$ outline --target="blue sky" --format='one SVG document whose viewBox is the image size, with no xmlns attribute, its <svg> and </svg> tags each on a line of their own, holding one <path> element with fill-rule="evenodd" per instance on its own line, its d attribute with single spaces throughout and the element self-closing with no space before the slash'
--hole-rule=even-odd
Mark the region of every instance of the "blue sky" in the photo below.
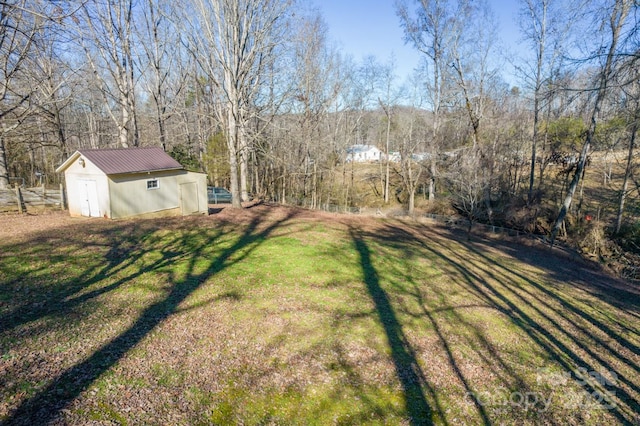
<svg viewBox="0 0 640 426">
<path fill-rule="evenodd" d="M 340 46 L 343 52 L 352 55 L 356 61 L 370 54 L 375 55 L 380 62 L 387 63 L 393 51 L 396 63 L 396 74 L 403 80 L 418 64 L 419 53 L 409 45 L 405 45 L 403 41 L 403 32 L 399 25 L 399 20 L 395 12 L 394 0 L 314 0 L 328 25 L 331 38 Z M 514 18 L 517 12 L 518 2 L 514 0 L 489 0 L 492 8 L 500 25 L 500 36 L 511 48 L 515 48 L 515 44 L 520 37 Z"/>
</svg>

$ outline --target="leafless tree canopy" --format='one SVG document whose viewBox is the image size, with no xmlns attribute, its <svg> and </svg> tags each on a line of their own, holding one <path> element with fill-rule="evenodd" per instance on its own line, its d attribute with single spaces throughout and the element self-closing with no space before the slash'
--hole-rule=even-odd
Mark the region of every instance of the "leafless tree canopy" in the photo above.
<svg viewBox="0 0 640 426">
<path fill-rule="evenodd" d="M 521 32 L 521 51 L 511 54 L 495 31 L 495 15 L 486 1 L 452 0 L 395 0 L 398 24 L 421 65 L 405 82 L 398 77 L 396 58 L 354 57 L 344 55 L 319 11 L 293 0 L 73 0 L 55 3 L 42 0 L 7 0 L 0 3 L 0 189 L 20 182 L 58 184 L 62 178 L 53 170 L 77 148 L 160 146 L 188 167 L 208 172 L 210 183 L 231 188 L 236 208 L 251 196 L 320 208 L 401 208 L 413 213 L 415 208 L 465 216 L 470 220 L 511 226 L 555 235 L 588 214 L 608 218 L 617 232 L 637 220 L 630 210 L 639 196 L 635 147 L 638 127 L 639 5 L 633 0 L 520 0 L 517 22 Z M 591 200 L 581 191 L 584 173 L 602 166 L 603 181 L 615 195 L 611 201 Z M 370 162 L 360 164 L 356 151 Z"/>
</svg>

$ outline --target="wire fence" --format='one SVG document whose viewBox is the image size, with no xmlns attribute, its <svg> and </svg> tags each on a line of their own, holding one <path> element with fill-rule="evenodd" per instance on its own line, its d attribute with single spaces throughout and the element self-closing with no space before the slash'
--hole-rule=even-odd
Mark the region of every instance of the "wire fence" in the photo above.
<svg viewBox="0 0 640 426">
<path fill-rule="evenodd" d="M 337 213 L 346 213 L 357 214 L 362 210 L 358 207 L 354 207 L 343 205 L 331 203 L 315 203 L 309 199 L 299 199 L 297 200 L 289 200 L 287 204 L 293 205 L 304 208 L 314 210 L 320 210 L 328 212 Z"/>
<path fill-rule="evenodd" d="M 376 208 L 354 207 L 342 205 L 326 203 L 320 203 L 315 205 L 308 199 L 294 200 L 289 203 L 303 208 L 320 210 L 335 213 L 344 213 L 383 217 L 404 217 L 408 216 L 407 211 L 401 208 Z M 473 222 L 472 231 L 500 236 L 517 237 L 523 237 L 545 241 L 545 236 L 507 227 Z M 426 218 L 440 223 L 452 229 L 469 230 L 469 220 L 463 217 L 452 215 L 453 216 L 428 213 L 420 213 L 412 216 L 418 218 Z"/>
<path fill-rule="evenodd" d="M 0 189 L 0 211 L 25 213 L 33 209 L 56 208 L 63 209 L 66 207 L 64 189 L 61 184 L 58 189 L 46 188 L 45 186 L 26 188 L 17 185 L 11 189 Z"/>
<path fill-rule="evenodd" d="M 509 236 L 510 237 L 529 237 L 543 240 L 544 236 L 512 228 L 475 222 L 474 221 L 472 228 L 475 230 L 480 230 L 485 233 Z M 450 216 L 427 213 L 420 216 L 425 217 L 444 224 L 451 228 L 468 229 L 470 223 L 468 219 L 457 216 Z"/>
</svg>

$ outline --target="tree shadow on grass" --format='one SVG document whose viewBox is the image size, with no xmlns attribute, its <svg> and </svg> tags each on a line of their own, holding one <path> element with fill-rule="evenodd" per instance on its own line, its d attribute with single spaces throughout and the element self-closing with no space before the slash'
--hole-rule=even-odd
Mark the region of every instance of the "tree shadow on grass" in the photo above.
<svg viewBox="0 0 640 426">
<path fill-rule="evenodd" d="M 640 367 L 637 363 L 638 346 L 621 334 L 590 313 L 569 297 L 559 292 L 555 292 L 538 282 L 516 271 L 507 270 L 472 244 L 466 244 L 468 249 L 479 259 L 477 266 L 483 267 L 486 274 L 504 282 L 511 276 L 526 282 L 530 287 L 506 291 L 493 286 L 487 286 L 488 291 L 484 297 L 509 304 L 514 320 L 565 369 L 573 372 L 580 371 L 592 376 L 601 372 L 613 373 L 614 380 L 608 386 L 616 385 L 615 395 L 620 403 L 613 406 L 606 400 L 601 401 L 622 423 L 631 421 L 631 413 L 640 413 L 640 402 L 633 395 L 640 395 L 637 378 L 640 373 Z M 603 394 L 614 389 L 603 387 L 595 375 L 596 380 L 582 380 L 586 389 L 592 394 Z M 593 275 L 593 287 L 601 288 L 607 284 L 597 282 L 603 279 L 613 282 L 613 278 Z M 550 275 L 557 279 L 567 278 L 560 275 L 560 266 Z M 560 306 L 560 315 L 556 318 L 558 311 L 553 304 Z M 628 335 L 638 335 L 638 329 Z M 623 291 L 611 285 L 618 293 Z M 627 306 L 627 302 L 616 304 Z"/>
<path fill-rule="evenodd" d="M 630 337 L 639 335 L 637 329 L 627 323 L 625 335 L 611 326 L 620 320 L 611 317 L 619 308 L 634 318 L 636 301 L 625 300 L 633 291 L 625 288 L 621 283 L 610 283 L 613 279 L 584 269 L 584 265 L 555 257 L 553 253 L 534 253 L 534 249 L 514 246 L 489 240 L 470 242 L 445 232 L 433 239 L 434 229 L 411 223 L 410 227 L 416 230 L 415 240 L 430 257 L 435 257 L 452 276 L 458 277 L 458 284 L 463 286 L 483 303 L 504 312 L 514 324 L 528 336 L 533 344 L 574 379 L 577 383 L 621 423 L 632 423 L 640 410 L 638 399 L 640 392 L 636 379 L 639 369 L 637 361 L 638 347 Z M 510 256 L 548 271 L 548 277 L 527 274 L 509 267 Z M 570 291 L 572 284 L 583 289 L 591 296 L 590 301 Z M 599 373 L 612 373 L 615 383 L 602 383 Z M 613 290 L 605 299 L 597 296 L 609 286 Z M 602 312 L 593 310 L 595 304 L 607 313 L 606 320 L 599 317 Z M 614 401 L 601 397 L 613 390 Z M 453 250 L 451 244 L 458 244 L 462 250 Z M 576 417 L 581 418 L 582 414 L 577 410 Z M 387 230 L 391 235 L 397 230 Z"/>
<path fill-rule="evenodd" d="M 380 280 L 371 258 L 371 252 L 359 230 L 351 228 L 350 235 L 359 254 L 361 267 L 368 292 L 375 306 L 378 317 L 384 329 L 390 349 L 397 376 L 403 389 L 406 410 L 411 425 L 424 425 L 433 423 L 434 414 L 426 399 L 423 388 L 433 393 L 416 358 L 416 354 L 404 333 L 390 300 L 380 284 Z"/>
<path fill-rule="evenodd" d="M 387 262 L 385 266 L 388 281 L 398 295 L 409 297 L 419 307 L 417 311 L 410 309 L 399 300 L 397 310 L 404 315 L 418 319 L 428 319 L 426 325 L 433 329 L 440 345 L 446 356 L 447 363 L 457 379 L 462 385 L 467 396 L 472 395 L 475 391 L 472 381 L 465 376 L 460 366 L 453 347 L 452 339 L 446 329 L 453 326 L 462 328 L 470 332 L 473 338 L 461 333 L 455 337 L 464 341 L 466 350 L 474 350 L 478 356 L 496 377 L 503 377 L 503 385 L 509 387 L 515 383 L 520 385 L 524 382 L 511 368 L 492 344 L 476 326 L 468 321 L 459 313 L 459 309 L 492 308 L 499 313 L 505 313 L 499 308 L 491 307 L 483 303 L 458 306 L 444 306 L 434 309 L 429 309 L 425 293 L 432 299 L 443 301 L 448 298 L 436 285 L 423 285 L 430 280 L 428 276 L 417 276 L 411 271 L 402 270 L 407 265 L 403 262 Z M 405 229 L 389 224 L 373 233 L 367 233 L 366 237 L 397 253 L 402 253 L 402 257 L 407 260 L 420 256 L 419 250 L 415 250 L 416 244 L 420 245 L 418 240 Z M 484 405 L 472 398 L 468 400 L 475 408 L 478 418 L 473 420 L 481 424 L 490 425 L 491 421 Z M 445 423 L 448 421 L 440 408 L 439 413 Z M 432 392 L 435 399 L 437 401 L 436 393 Z M 439 317 L 442 313 L 444 320 Z"/>
<path fill-rule="evenodd" d="M 12 293 L 11 305 L 0 317 L 0 334 L 6 333 L 25 325 L 46 317 L 58 323 L 65 322 L 70 314 L 84 303 L 97 298 L 146 273 L 175 261 L 178 254 L 165 247 L 160 258 L 131 274 L 124 273 L 121 279 L 115 279 L 107 285 L 99 285 L 106 279 L 117 277 L 120 273 L 138 262 L 145 253 L 143 247 L 151 237 L 152 232 L 160 229 L 152 220 L 124 223 L 116 229 L 111 226 L 104 228 L 104 223 L 85 223 L 81 231 L 60 230 L 54 238 L 51 231 L 44 232 L 28 242 L 7 247 L 7 251 L 17 251 L 19 258 L 26 262 L 40 264 L 47 270 L 31 270 L 10 282 L 2 282 L 2 292 L 6 294 Z M 76 263 L 74 255 L 80 259 L 77 272 L 61 271 L 66 277 L 62 280 L 52 275 L 51 264 L 60 261 L 64 264 Z M 60 253 L 56 251 L 62 247 L 75 247 L 79 251 L 75 253 Z M 104 256 L 98 255 L 85 257 L 86 252 L 105 251 Z M 215 239 L 221 236 L 219 232 L 209 238 Z M 32 329 L 29 334 L 33 337 L 36 330 Z M 46 252 L 42 247 L 51 249 Z M 88 239 L 85 232 L 91 235 Z M 46 331 L 40 327 L 40 332 Z"/>
<path fill-rule="evenodd" d="M 244 259 L 256 248 L 276 229 L 295 216 L 296 212 L 292 209 L 287 216 L 279 220 L 263 224 L 260 217 L 257 213 L 233 244 L 219 253 L 215 258 L 206 259 L 205 250 L 208 244 L 215 244 L 215 239 L 206 238 L 195 245 L 191 240 L 194 236 L 188 233 L 173 240 L 171 247 L 190 247 L 190 253 L 186 273 L 172 273 L 169 280 L 172 284 L 165 297 L 147 307 L 133 324 L 126 330 L 101 347 L 83 361 L 69 368 L 53 380 L 44 388 L 20 404 L 8 417 L 3 424 L 10 425 L 24 425 L 47 424 L 57 419 L 63 409 L 67 406 L 105 372 L 114 365 L 165 319 L 179 310 L 179 305 L 206 281 L 224 269 Z M 173 250 L 164 250 L 161 259 L 149 265 L 144 269 L 156 269 L 171 262 L 177 252 Z M 202 270 L 202 261 L 207 261 L 207 267 Z"/>
</svg>

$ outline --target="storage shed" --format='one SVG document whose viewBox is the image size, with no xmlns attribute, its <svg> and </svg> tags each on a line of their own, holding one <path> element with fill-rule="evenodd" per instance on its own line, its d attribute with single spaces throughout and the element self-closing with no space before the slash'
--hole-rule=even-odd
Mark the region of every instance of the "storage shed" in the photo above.
<svg viewBox="0 0 640 426">
<path fill-rule="evenodd" d="M 183 166 L 158 147 L 142 148 L 110 149 L 86 149 L 75 151 L 56 171 L 65 173 L 69 211 L 71 216 L 103 217 L 112 219 L 153 215 L 164 216 L 177 215 L 208 214 L 206 174 L 186 171 Z"/>
</svg>

